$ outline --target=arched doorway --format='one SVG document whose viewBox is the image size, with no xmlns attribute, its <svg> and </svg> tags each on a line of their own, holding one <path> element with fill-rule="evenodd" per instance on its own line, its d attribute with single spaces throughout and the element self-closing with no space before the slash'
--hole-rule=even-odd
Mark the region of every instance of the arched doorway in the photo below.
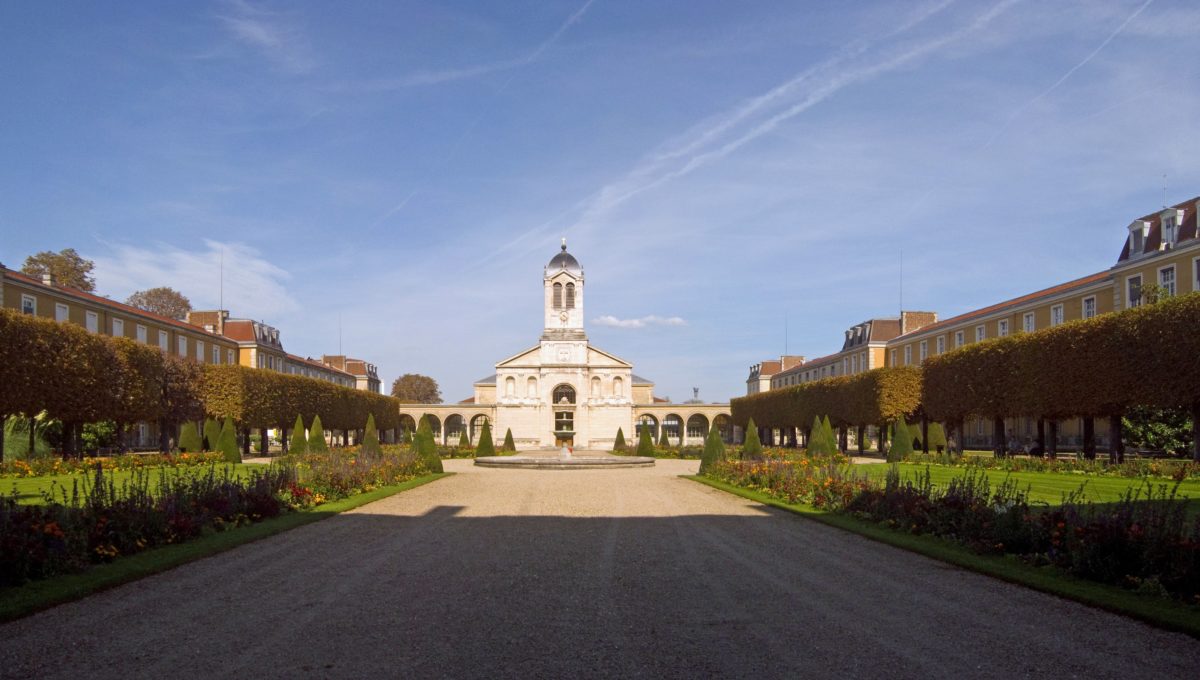
<svg viewBox="0 0 1200 680">
<path fill-rule="evenodd" d="M 485 423 L 490 423 L 490 418 L 486 415 L 480 414 L 471 418 L 470 422 L 471 436 L 471 441 L 477 443 L 478 443 L 480 437 Z M 492 433 L 493 441 L 495 438 L 495 433 Z"/>
<path fill-rule="evenodd" d="M 467 442 L 461 441 L 466 433 L 465 426 L 465 421 L 462 415 L 454 414 L 447 417 L 445 423 L 445 443 L 449 444 L 451 441 L 455 441 L 457 445 L 462 446 Z"/>
<path fill-rule="evenodd" d="M 643 428 L 649 431 L 651 442 L 657 443 L 659 435 L 659 425 L 658 420 L 652 415 L 648 414 L 644 414 L 638 418 L 637 425 L 637 431 L 635 435 L 640 440 L 641 432 Z"/>
<path fill-rule="evenodd" d="M 688 418 L 686 426 L 686 435 L 688 439 L 695 440 L 703 440 L 708 434 L 709 425 L 708 420 L 703 414 L 694 414 Z"/>
<path fill-rule="evenodd" d="M 683 425 L 683 420 L 678 414 L 668 414 L 663 418 L 662 427 L 670 443 L 677 445 L 682 445 Z"/>
<path fill-rule="evenodd" d="M 552 390 L 553 423 L 556 447 L 569 446 L 574 446 L 575 424 L 574 420 L 576 399 L 576 391 L 574 387 L 568 384 L 560 384 Z"/>
</svg>

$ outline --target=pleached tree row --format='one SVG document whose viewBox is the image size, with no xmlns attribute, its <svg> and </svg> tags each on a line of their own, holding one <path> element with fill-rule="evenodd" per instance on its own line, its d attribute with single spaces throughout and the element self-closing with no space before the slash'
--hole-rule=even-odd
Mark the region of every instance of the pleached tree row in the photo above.
<svg viewBox="0 0 1200 680">
<path fill-rule="evenodd" d="M 153 346 L 87 332 L 79 326 L 0 309 L 0 417 L 32 417 L 44 412 L 64 424 L 64 455 L 76 454 L 83 423 L 114 420 L 120 426 L 149 421 L 159 424 L 161 449 L 167 451 L 170 438 L 182 423 L 209 416 L 220 419 L 231 418 L 243 435 L 243 446 L 248 453 L 250 428 L 279 428 L 283 433 L 299 414 L 308 422 L 319 414 L 326 429 L 347 433 L 361 429 L 371 415 L 382 431 L 399 427 L 399 403 L 395 398 L 335 385 L 322 380 L 233 365 L 202 365 L 163 352 Z"/>
<path fill-rule="evenodd" d="M 1084 454 L 1095 456 L 1095 419 L 1100 419 L 1108 425 L 1112 460 L 1123 458 L 1121 416 L 1134 406 L 1188 409 L 1193 414 L 1193 458 L 1200 459 L 1200 292 L 1038 331 L 976 343 L 926 360 L 923 367 L 890 367 L 788 387 L 732 400 L 733 421 L 744 427 L 751 418 L 759 427 L 791 430 L 808 428 L 815 417 L 828 416 L 845 437 L 845 428 L 874 424 L 889 424 L 905 417 L 944 424 L 949 435 L 961 442 L 963 421 L 968 418 L 992 419 L 996 454 L 1005 455 L 1004 417 L 1027 417 L 1038 419 L 1040 437 L 1050 455 L 1054 453 L 1058 421 L 1077 417 L 1083 419 Z"/>
</svg>

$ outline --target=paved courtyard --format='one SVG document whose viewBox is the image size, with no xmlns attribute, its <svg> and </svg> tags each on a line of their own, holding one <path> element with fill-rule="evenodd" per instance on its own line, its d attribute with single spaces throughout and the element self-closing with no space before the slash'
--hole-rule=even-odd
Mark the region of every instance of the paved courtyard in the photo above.
<svg viewBox="0 0 1200 680">
<path fill-rule="evenodd" d="M 573 471 L 480 469 L 465 461 L 447 461 L 447 468 L 459 474 L 353 511 L 0 627 L 0 676 L 37 678 L 228 677 L 775 677 L 1193 677 L 1200 666 L 1200 643 L 1123 618 L 977 575 L 770 509 L 677 477 L 695 470 L 695 461 L 659 461 L 655 468 Z"/>
</svg>

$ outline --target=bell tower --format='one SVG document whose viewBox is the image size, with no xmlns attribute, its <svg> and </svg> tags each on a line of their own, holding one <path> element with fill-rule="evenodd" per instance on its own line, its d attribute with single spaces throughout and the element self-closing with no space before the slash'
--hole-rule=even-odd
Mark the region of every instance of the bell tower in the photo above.
<svg viewBox="0 0 1200 680">
<path fill-rule="evenodd" d="M 584 297 L 584 273 L 576 258 L 568 252 L 565 237 L 559 252 L 550 261 L 544 271 L 544 325 L 543 340 L 585 340 L 583 307 Z"/>
</svg>

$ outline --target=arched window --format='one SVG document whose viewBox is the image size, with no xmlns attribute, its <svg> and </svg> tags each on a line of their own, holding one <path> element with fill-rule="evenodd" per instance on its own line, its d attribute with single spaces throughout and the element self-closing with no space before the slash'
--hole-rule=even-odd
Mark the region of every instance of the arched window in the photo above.
<svg viewBox="0 0 1200 680">
<path fill-rule="evenodd" d="M 568 283 L 566 286 L 566 309 L 575 309 L 575 283 Z"/>
<path fill-rule="evenodd" d="M 597 398 L 601 397 L 601 379 L 598 377 L 593 377 L 591 380 L 591 395 L 593 398 Z"/>
<path fill-rule="evenodd" d="M 515 397 L 515 388 L 516 382 L 514 377 L 509 376 L 505 380 L 505 395 L 509 397 Z"/>
<path fill-rule="evenodd" d="M 614 377 L 613 382 L 613 395 L 616 397 L 623 397 L 623 381 L 621 377 Z"/>
<path fill-rule="evenodd" d="M 527 380 L 527 397 L 532 398 L 537 398 L 537 379 L 531 376 Z"/>
<path fill-rule="evenodd" d="M 562 309 L 562 283 L 553 283 L 553 309 Z"/>
<path fill-rule="evenodd" d="M 553 392 L 553 404 L 576 404 L 576 391 L 571 385 L 563 384 L 555 388 Z"/>
</svg>

